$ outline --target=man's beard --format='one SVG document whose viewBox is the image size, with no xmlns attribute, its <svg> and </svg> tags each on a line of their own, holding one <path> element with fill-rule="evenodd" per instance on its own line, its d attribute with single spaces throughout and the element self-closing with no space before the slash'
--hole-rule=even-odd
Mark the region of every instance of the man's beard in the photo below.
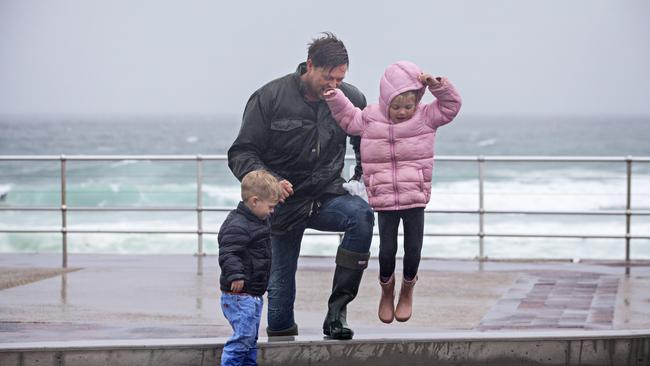
<svg viewBox="0 0 650 366">
<path fill-rule="evenodd" d="M 308 92 L 312 98 L 318 98 L 316 99 L 321 100 L 325 99 L 323 94 L 324 90 L 321 90 L 321 88 L 315 85 L 310 80 L 306 82 Z"/>
</svg>

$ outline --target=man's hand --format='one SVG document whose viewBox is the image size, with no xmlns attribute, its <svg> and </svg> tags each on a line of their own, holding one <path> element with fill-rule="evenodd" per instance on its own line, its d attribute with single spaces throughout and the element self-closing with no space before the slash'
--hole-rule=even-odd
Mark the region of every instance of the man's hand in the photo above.
<svg viewBox="0 0 650 366">
<path fill-rule="evenodd" d="M 240 280 L 236 280 L 231 282 L 231 292 L 236 293 L 238 293 L 242 291 L 244 286 L 244 280 L 242 279 Z"/>
<path fill-rule="evenodd" d="M 293 185 L 287 180 L 282 180 L 279 182 L 282 190 L 282 196 L 280 200 L 280 202 L 284 203 L 285 199 L 289 197 L 289 196 L 293 194 Z"/>
<path fill-rule="evenodd" d="M 433 77 L 429 74 L 424 74 L 424 73 L 419 76 L 419 80 L 424 84 L 429 87 L 434 89 L 439 87 L 443 85 L 442 78 L 440 77 Z"/>
</svg>

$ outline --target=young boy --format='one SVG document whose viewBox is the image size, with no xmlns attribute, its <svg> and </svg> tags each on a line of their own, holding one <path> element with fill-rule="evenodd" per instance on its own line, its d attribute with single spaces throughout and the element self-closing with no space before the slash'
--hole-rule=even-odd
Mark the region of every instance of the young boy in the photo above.
<svg viewBox="0 0 650 366">
<path fill-rule="evenodd" d="M 236 209 L 230 212 L 220 228 L 218 237 L 219 249 L 219 263 L 221 268 L 220 287 L 222 292 L 221 305 L 223 313 L 233 329 L 233 335 L 226 343 L 222 352 L 221 365 L 256 365 L 257 345 L 258 333 L 263 304 L 263 296 L 267 288 L 271 264 L 270 222 L 268 218 L 282 196 L 282 190 L 280 184 L 274 176 L 263 170 L 256 170 L 245 175 L 241 183 L 242 200 Z"/>
</svg>

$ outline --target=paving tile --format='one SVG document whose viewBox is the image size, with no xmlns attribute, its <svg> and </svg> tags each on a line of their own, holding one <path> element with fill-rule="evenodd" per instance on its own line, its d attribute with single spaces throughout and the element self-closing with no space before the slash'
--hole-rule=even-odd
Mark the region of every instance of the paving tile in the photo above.
<svg viewBox="0 0 650 366">
<path fill-rule="evenodd" d="M 513 329 L 568 328 L 575 329 L 611 329 L 619 280 L 612 276 L 582 273 L 560 274 L 547 274 L 536 275 L 527 274 L 518 279 L 513 287 L 489 310 L 476 328 L 480 330 Z"/>
</svg>

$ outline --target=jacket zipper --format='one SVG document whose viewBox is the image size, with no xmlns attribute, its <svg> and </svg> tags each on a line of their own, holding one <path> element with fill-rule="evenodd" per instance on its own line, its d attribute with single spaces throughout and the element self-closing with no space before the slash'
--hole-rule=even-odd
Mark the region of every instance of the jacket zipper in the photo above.
<svg viewBox="0 0 650 366">
<path fill-rule="evenodd" d="M 394 136 L 394 125 L 391 123 L 389 126 L 390 144 L 391 156 L 393 179 L 393 187 L 395 194 L 395 205 L 397 210 L 399 210 L 399 199 L 398 195 L 399 195 L 397 187 L 397 171 L 395 155 Z"/>
<path fill-rule="evenodd" d="M 318 164 L 318 160 L 320 155 L 320 140 L 319 136 L 320 136 L 318 128 L 320 128 L 319 127 L 318 123 L 316 127 L 317 134 L 316 138 L 317 138 L 315 150 L 316 154 L 316 164 Z M 313 213 L 314 205 L 317 202 L 313 200 L 310 206 L 310 210 L 308 216 L 309 217 L 311 217 L 312 213 Z"/>
<path fill-rule="evenodd" d="M 324 103 L 319 103 L 319 106 L 316 112 L 316 160 L 318 161 L 320 154 L 320 147 L 321 149 L 320 142 L 320 129 L 321 125 L 322 124 L 318 123 L 320 113 Z"/>
<path fill-rule="evenodd" d="M 316 206 L 316 210 L 318 211 L 321 206 L 321 202 L 317 200 L 315 200 L 311 202 L 310 209 L 308 216 L 310 218 L 314 211 L 314 206 Z"/>
</svg>

